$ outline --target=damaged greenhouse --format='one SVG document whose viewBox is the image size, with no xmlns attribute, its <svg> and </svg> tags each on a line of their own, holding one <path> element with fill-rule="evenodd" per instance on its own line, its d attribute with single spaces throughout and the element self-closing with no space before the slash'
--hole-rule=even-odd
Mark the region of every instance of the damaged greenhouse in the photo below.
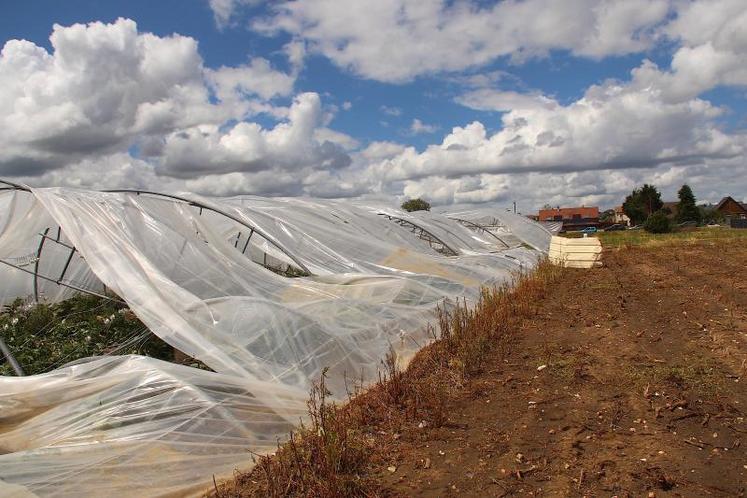
<svg viewBox="0 0 747 498">
<path fill-rule="evenodd" d="M 544 227 L 522 216 L 498 210 L 476 210 L 437 214 L 428 212 L 409 213 L 365 202 L 247 196 L 220 198 L 138 191 L 99 191 L 58 188 L 33 188 L 0 182 L 0 297 L 5 308 L 29 310 L 37 306 L 50 306 L 47 319 L 56 325 L 33 328 L 23 340 L 3 341 L 5 376 L 0 377 L 0 496 L 160 495 L 200 493 L 218 479 L 251 465 L 250 453 L 270 453 L 305 414 L 310 385 L 327 368 L 332 395 L 344 399 L 346 377 L 375 381 L 383 357 L 393 348 L 402 366 L 431 339 L 426 329 L 438 305 L 450 306 L 458 299 L 477 300 L 481 287 L 507 284 L 518 271 L 529 271 L 548 251 L 551 234 Z M 68 324 L 75 313 L 103 320 L 111 332 L 88 340 L 103 346 L 42 354 L 49 362 L 24 373 L 23 342 L 75 334 L 91 338 Z M 53 306 L 87 295 L 94 312 Z"/>
</svg>

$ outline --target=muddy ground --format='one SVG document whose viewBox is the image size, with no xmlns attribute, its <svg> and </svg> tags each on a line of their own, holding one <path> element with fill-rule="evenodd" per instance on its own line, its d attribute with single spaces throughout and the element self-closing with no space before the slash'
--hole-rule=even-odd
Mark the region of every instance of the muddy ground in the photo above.
<svg viewBox="0 0 747 498">
<path fill-rule="evenodd" d="M 744 496 L 747 485 L 747 295 L 747 247 L 738 241 L 604 251 L 604 267 L 592 270 L 568 270 L 537 307 L 537 314 L 515 333 L 509 353 L 493 353 L 485 373 L 470 380 L 448 400 L 449 421 L 444 427 L 432 428 L 410 424 L 391 434 L 380 434 L 381 469 L 374 476 L 388 493 L 404 496 L 621 496 Z"/>
</svg>

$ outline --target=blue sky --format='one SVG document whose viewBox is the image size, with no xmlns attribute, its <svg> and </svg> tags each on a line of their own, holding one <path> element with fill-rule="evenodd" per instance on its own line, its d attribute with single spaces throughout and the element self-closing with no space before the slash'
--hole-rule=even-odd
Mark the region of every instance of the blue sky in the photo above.
<svg viewBox="0 0 747 498">
<path fill-rule="evenodd" d="M 726 183 L 723 176 L 744 171 L 747 78 L 739 66 L 745 59 L 745 5 L 735 0 L 672 2 L 665 0 L 633 0 L 626 5 L 605 0 L 461 2 L 387 0 L 374 7 L 365 2 L 299 1 L 271 6 L 243 0 L 190 0 L 107 2 L 74 0 L 21 2 L 6 5 L 0 20 L 0 43 L 24 39 L 45 50 L 55 60 L 86 59 L 86 65 L 49 65 L 37 70 L 41 55 L 18 49 L 19 57 L 4 52 L 0 75 L 12 82 L 0 97 L 14 109 L 4 117 L 18 129 L 0 162 L 0 174 L 33 183 L 114 186 L 155 183 L 164 188 L 184 188 L 218 195 L 240 193 L 404 198 L 421 195 L 438 204 L 505 202 L 512 198 L 526 199 L 527 210 L 543 204 L 594 203 L 611 206 L 640 181 L 656 182 L 668 196 L 687 180 L 703 200 L 716 200 L 722 193 L 745 197 L 745 184 Z M 138 63 L 129 59 L 118 69 L 98 70 L 95 57 L 127 57 L 126 52 L 106 52 L 101 45 L 130 36 L 132 44 L 154 35 L 165 51 L 173 34 L 196 45 L 158 62 L 181 70 L 167 88 L 148 90 L 148 82 L 138 80 Z M 50 99 L 59 104 L 59 120 L 71 128 L 57 132 L 21 122 L 38 123 L 42 112 L 50 114 Z M 157 103 L 177 110 L 145 129 L 134 121 Z M 99 134 L 112 131 L 88 148 L 59 147 L 83 136 Z M 39 84 L 36 91 L 23 84 L 17 67 L 36 68 L 22 77 Z M 300 124 L 291 144 L 282 135 L 292 123 Z M 56 44 L 49 40 L 55 23 L 65 33 Z M 110 175 L 89 175 L 95 164 L 104 164 Z M 114 102 L 132 109 L 101 110 Z M 84 99 L 79 95 L 87 83 L 93 85 Z M 64 31 L 79 23 L 85 31 Z M 59 94 L 40 97 L 48 87 Z M 151 57 L 145 48 L 140 63 Z M 291 47 L 300 55 L 293 61 Z"/>
</svg>

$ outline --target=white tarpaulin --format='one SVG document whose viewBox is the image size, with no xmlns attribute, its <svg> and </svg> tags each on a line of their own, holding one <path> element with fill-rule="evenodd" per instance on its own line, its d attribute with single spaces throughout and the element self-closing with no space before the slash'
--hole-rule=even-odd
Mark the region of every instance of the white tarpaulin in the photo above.
<svg viewBox="0 0 747 498">
<path fill-rule="evenodd" d="M 474 302 L 481 287 L 508 282 L 516 270 L 530 270 L 549 244 L 549 234 L 531 221 L 502 215 L 494 230 L 502 239 L 440 214 L 414 213 L 340 201 L 246 197 L 219 199 L 183 194 L 190 202 L 158 195 L 51 188 L 0 191 L 0 259 L 14 264 L 0 267 L 2 301 L 36 293 L 36 299 L 57 300 L 70 296 L 70 286 L 119 295 L 151 331 L 175 348 L 207 364 L 215 373 L 138 356 L 111 356 L 81 360 L 45 374 L 26 377 L 0 377 L 0 495 L 159 495 L 202 491 L 216 477 L 251 463 L 250 452 L 270 452 L 303 414 L 309 387 L 327 366 L 333 395 L 345 397 L 344 379 L 374 380 L 385 353 L 393 347 L 403 364 L 431 339 L 425 330 L 436 306 L 463 297 Z M 473 221 L 487 214 L 461 213 Z"/>
</svg>

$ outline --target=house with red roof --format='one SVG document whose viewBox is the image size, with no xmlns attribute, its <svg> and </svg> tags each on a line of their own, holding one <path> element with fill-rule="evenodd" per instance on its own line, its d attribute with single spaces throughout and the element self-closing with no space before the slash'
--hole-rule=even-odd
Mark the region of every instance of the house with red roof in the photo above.
<svg viewBox="0 0 747 498">
<path fill-rule="evenodd" d="M 568 231 L 580 230 L 587 227 L 599 227 L 600 223 L 599 218 L 599 207 L 588 207 L 582 206 L 580 207 L 573 207 L 563 208 L 559 207 L 539 210 L 538 219 L 541 222 L 556 221 L 554 222 L 563 221 L 563 230 Z"/>
</svg>

